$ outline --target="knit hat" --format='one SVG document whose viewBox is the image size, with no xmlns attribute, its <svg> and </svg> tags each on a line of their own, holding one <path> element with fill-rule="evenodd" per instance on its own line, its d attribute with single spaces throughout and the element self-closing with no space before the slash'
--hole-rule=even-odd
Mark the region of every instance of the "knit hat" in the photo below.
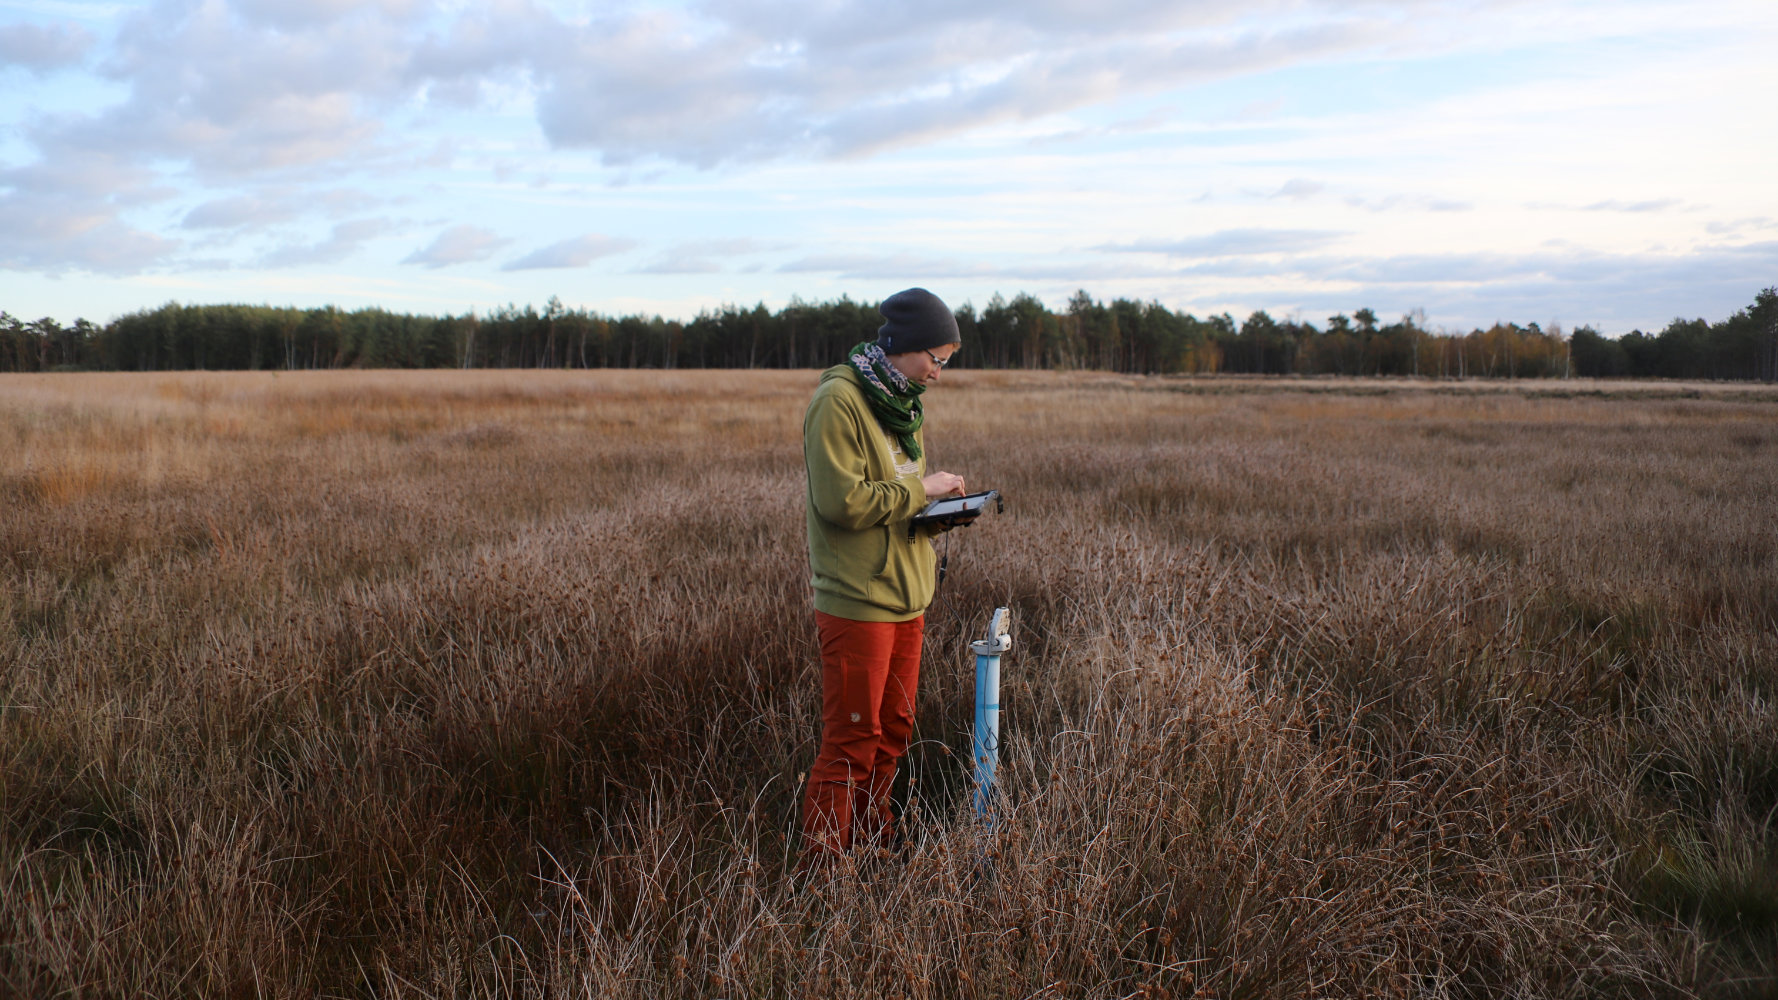
<svg viewBox="0 0 1778 1000">
<path fill-rule="evenodd" d="M 927 290 L 915 287 L 899 292 L 883 300 L 878 309 L 887 321 L 879 328 L 877 342 L 887 354 L 903 354 L 961 342 L 956 318 L 942 300 Z"/>
</svg>

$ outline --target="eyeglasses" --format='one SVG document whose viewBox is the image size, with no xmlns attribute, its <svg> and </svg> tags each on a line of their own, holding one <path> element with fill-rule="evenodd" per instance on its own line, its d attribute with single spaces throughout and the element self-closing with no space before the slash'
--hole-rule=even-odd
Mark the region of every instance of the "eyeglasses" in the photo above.
<svg viewBox="0 0 1778 1000">
<path fill-rule="evenodd" d="M 954 355 L 948 357 L 942 358 L 935 355 L 929 350 L 924 350 L 936 367 L 941 369 L 947 365 Z"/>
</svg>

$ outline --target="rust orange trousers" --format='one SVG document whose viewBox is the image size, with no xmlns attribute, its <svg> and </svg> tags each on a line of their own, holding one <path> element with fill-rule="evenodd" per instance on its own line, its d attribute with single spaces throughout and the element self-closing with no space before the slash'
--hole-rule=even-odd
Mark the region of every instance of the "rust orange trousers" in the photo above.
<svg viewBox="0 0 1778 1000">
<path fill-rule="evenodd" d="M 907 749 L 912 729 L 923 638 L 923 616 L 901 623 L 859 622 L 816 611 L 822 664 L 823 723 L 821 745 L 806 785 L 803 812 L 804 849 L 810 857 L 839 854 L 857 846 L 891 846 L 895 835 L 890 793 L 898 762 Z"/>
</svg>

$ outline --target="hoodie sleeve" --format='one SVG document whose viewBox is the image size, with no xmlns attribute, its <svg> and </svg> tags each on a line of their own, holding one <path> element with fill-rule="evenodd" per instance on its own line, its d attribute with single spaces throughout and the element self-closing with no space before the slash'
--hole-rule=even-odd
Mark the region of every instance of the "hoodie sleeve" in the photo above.
<svg viewBox="0 0 1778 1000">
<path fill-rule="evenodd" d="M 804 434 L 805 457 L 811 498 L 818 516 L 843 529 L 854 530 L 909 519 L 925 506 L 924 489 L 917 474 L 886 481 L 869 479 L 866 450 L 876 444 L 870 435 L 880 433 L 866 414 L 861 415 L 835 392 L 818 392 L 805 415 Z"/>
</svg>

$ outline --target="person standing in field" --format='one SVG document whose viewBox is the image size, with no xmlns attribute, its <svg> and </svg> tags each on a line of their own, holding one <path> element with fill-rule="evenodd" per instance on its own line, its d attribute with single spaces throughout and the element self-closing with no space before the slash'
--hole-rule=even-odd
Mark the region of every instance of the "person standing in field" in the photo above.
<svg viewBox="0 0 1778 1000">
<path fill-rule="evenodd" d="M 924 614 L 937 584 L 930 528 L 909 532 L 909 521 L 933 498 L 964 493 L 964 477 L 943 471 L 926 474 L 921 396 L 961 344 L 956 318 L 940 298 L 923 288 L 910 288 L 883 300 L 878 338 L 855 345 L 844 363 L 825 370 L 803 420 L 807 481 L 807 528 L 822 667 L 822 738 L 805 790 L 802 823 L 806 866 L 860 846 L 889 847 L 897 843 L 889 791 L 910 738 L 921 655 Z"/>
</svg>

